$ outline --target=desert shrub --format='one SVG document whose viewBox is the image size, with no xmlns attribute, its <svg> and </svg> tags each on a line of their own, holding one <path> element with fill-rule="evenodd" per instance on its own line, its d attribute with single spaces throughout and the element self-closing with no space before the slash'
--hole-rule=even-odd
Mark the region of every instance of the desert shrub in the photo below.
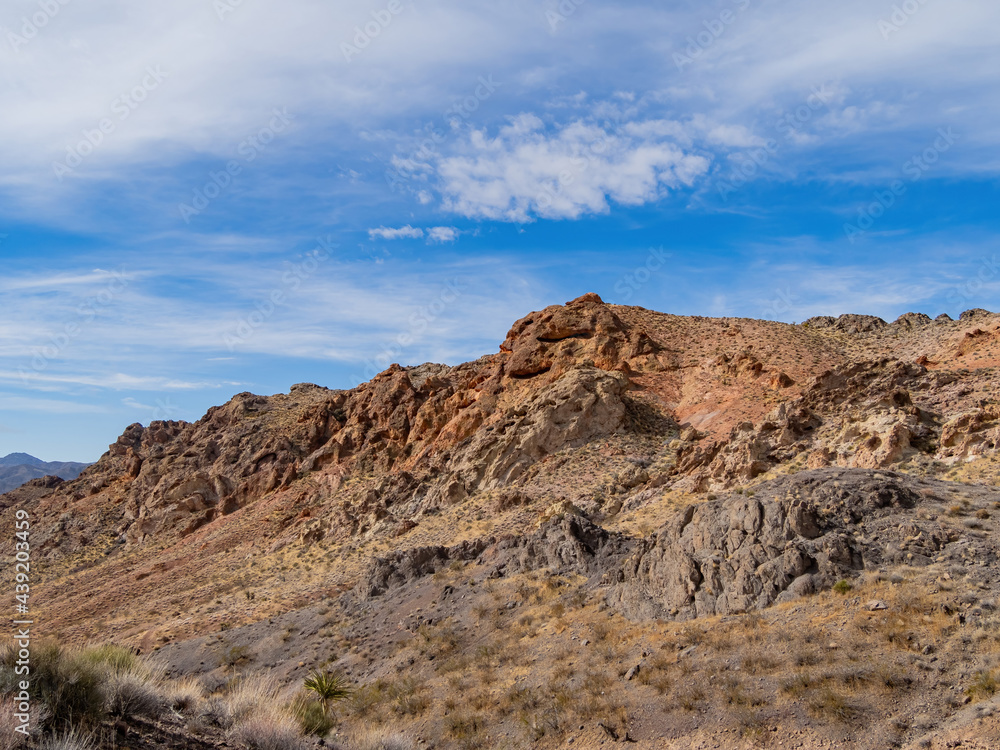
<svg viewBox="0 0 1000 750">
<path fill-rule="evenodd" d="M 221 664 L 230 667 L 235 667 L 250 658 L 249 647 L 245 645 L 235 645 L 223 650 L 220 658 Z"/>
<path fill-rule="evenodd" d="M 167 704 L 175 711 L 184 712 L 192 711 L 204 696 L 204 688 L 200 680 L 196 678 L 187 678 L 168 685 L 165 689 L 165 696 Z"/>
<path fill-rule="evenodd" d="M 112 672 L 137 672 L 144 669 L 139 658 L 132 649 L 113 644 L 102 644 L 102 645 L 86 648 L 80 653 L 80 660 L 98 667 L 103 667 Z"/>
<path fill-rule="evenodd" d="M 109 714 L 119 717 L 134 716 L 157 717 L 167 708 L 154 683 L 149 670 L 131 649 L 112 644 L 106 644 L 79 649 L 62 647 L 55 642 L 45 642 L 35 647 L 32 654 L 31 693 L 38 710 L 40 728 L 44 730 L 61 729 L 67 732 L 54 738 L 66 738 L 67 743 L 85 743 L 84 736 L 72 728 L 81 725 L 94 724 Z M 13 671 L 15 655 L 12 649 L 6 648 L 0 654 L 0 684 L 6 693 Z"/>
<path fill-rule="evenodd" d="M 271 710 L 269 711 L 259 711 L 235 724 L 229 733 L 230 738 L 245 745 L 250 750 L 306 750 L 312 746 L 303 738 L 295 721 L 291 718 Z"/>
<path fill-rule="evenodd" d="M 603 641 L 612 633 L 613 629 L 611 624 L 605 620 L 599 620 L 592 625 L 592 630 L 594 641 L 598 643 Z"/>
<path fill-rule="evenodd" d="M 445 727 L 449 735 L 454 738 L 460 740 L 470 739 L 476 737 L 486 728 L 487 724 L 485 718 L 477 714 L 463 713 L 456 713 L 448 716 L 445 720 Z"/>
<path fill-rule="evenodd" d="M 107 677 L 102 689 L 104 693 L 105 709 L 110 715 L 123 718 L 133 716 L 155 718 L 166 712 L 166 705 L 163 697 L 147 675 L 134 668 L 124 671 L 110 673 Z"/>
<path fill-rule="evenodd" d="M 81 657 L 80 653 L 64 649 L 55 643 L 44 643 L 34 649 L 32 656 L 32 669 L 31 692 L 36 701 L 45 707 L 48 716 L 47 727 L 64 727 L 79 723 L 93 723 L 101 719 L 104 711 L 105 698 L 102 686 L 107 672 L 91 658 Z"/>
<path fill-rule="evenodd" d="M 704 688 L 702 685 L 696 682 L 688 682 L 678 686 L 674 694 L 674 703 L 686 711 L 693 711 L 697 709 L 699 702 L 703 701 L 706 696 Z"/>
<path fill-rule="evenodd" d="M 775 669 L 779 664 L 778 660 L 770 653 L 766 650 L 761 648 L 755 648 L 746 652 L 741 659 L 741 663 L 743 670 L 750 674 L 756 674 L 762 672 L 769 672 Z"/>
<path fill-rule="evenodd" d="M 976 700 L 983 699 L 993 696 L 1000 688 L 1000 682 L 993 673 L 985 671 L 980 671 L 976 676 L 974 680 L 965 691 L 965 694 Z"/>
<path fill-rule="evenodd" d="M 290 710 L 297 720 L 303 734 L 325 737 L 336 724 L 332 716 L 315 696 L 300 692 L 291 703 Z"/>
<path fill-rule="evenodd" d="M 13 750 L 23 745 L 25 738 L 19 733 L 12 730 L 17 724 L 14 715 L 16 711 L 13 700 L 9 699 L 8 695 L 4 694 L 0 703 L 0 738 L 0 750 Z"/>
<path fill-rule="evenodd" d="M 386 692 L 389 698 L 393 701 L 396 712 L 403 715 L 417 716 L 423 713 L 430 705 L 430 699 L 426 694 L 427 686 L 413 677 L 407 677 L 388 686 Z"/>
<path fill-rule="evenodd" d="M 48 737 L 40 746 L 41 750 L 93 750 L 96 746 L 92 735 L 84 733 L 77 728 L 73 728 Z"/>
<path fill-rule="evenodd" d="M 278 690 L 273 680 L 263 675 L 248 675 L 232 684 L 227 694 L 213 698 L 210 702 L 209 713 L 212 719 L 224 729 L 230 729 L 248 720 L 250 716 L 267 714 L 278 701 Z"/>
<path fill-rule="evenodd" d="M 765 736 L 768 729 L 769 723 L 764 712 L 755 709 L 747 705 L 740 705 L 732 710 L 732 718 L 742 737 L 759 739 Z"/>
<path fill-rule="evenodd" d="M 386 697 L 383 683 L 379 681 L 374 684 L 361 686 L 355 689 L 345 703 L 347 709 L 353 716 L 365 717 L 370 715 L 385 701 Z"/>
<path fill-rule="evenodd" d="M 842 722 L 848 722 L 856 717 L 857 711 L 843 695 L 829 686 L 825 686 L 811 696 L 807 703 L 809 709 L 814 715 Z"/>
<path fill-rule="evenodd" d="M 845 595 L 850 592 L 853 588 L 850 582 L 845 580 L 841 579 L 834 584 L 833 589 L 837 594 Z"/>
</svg>

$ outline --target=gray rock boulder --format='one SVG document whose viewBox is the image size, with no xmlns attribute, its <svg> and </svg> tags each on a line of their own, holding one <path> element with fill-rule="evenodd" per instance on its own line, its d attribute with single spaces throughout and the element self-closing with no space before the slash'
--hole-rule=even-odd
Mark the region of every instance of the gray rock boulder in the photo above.
<svg viewBox="0 0 1000 750">
<path fill-rule="evenodd" d="M 889 522 L 878 544 L 864 545 L 856 535 L 859 523 L 874 524 L 916 504 L 921 498 L 908 481 L 889 472 L 825 469 L 798 476 L 785 477 L 758 487 L 755 496 L 732 495 L 686 509 L 652 536 L 640 542 L 619 573 L 617 585 L 611 588 L 607 600 L 630 618 L 691 619 L 695 617 L 741 613 L 829 587 L 891 554 L 894 538 L 900 534 Z"/>
</svg>

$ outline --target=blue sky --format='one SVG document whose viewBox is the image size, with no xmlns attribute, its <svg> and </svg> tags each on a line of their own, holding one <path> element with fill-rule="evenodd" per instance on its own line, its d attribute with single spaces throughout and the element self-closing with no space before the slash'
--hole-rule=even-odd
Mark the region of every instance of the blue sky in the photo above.
<svg viewBox="0 0 1000 750">
<path fill-rule="evenodd" d="M 305 381 L 346 389 L 391 363 L 462 362 L 496 350 L 511 322 L 532 310 L 595 290 L 607 300 L 681 314 L 763 317 L 793 322 L 818 314 L 871 313 L 890 319 L 911 310 L 934 314 L 995 305 L 1000 279 L 997 242 L 1000 157 L 1000 5 L 987 0 L 634 2 L 373 0 L 369 2 L 181 0 L 149 7 L 113 0 L 10 0 L 0 13 L 0 454 L 23 450 L 49 460 L 96 460 L 127 424 L 161 418 L 193 420 L 239 391 L 274 393 Z"/>
</svg>

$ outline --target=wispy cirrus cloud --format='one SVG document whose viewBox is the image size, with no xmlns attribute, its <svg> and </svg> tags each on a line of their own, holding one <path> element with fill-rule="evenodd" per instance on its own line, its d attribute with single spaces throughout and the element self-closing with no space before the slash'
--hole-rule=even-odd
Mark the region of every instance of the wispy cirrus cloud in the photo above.
<svg viewBox="0 0 1000 750">
<path fill-rule="evenodd" d="M 56 415 L 61 414 L 100 414 L 107 410 L 100 406 L 72 400 L 45 399 L 0 393 L 0 408 L 7 412 L 28 413 L 33 413 L 37 412 Z M 9 430 L 10 434 L 16 434 L 18 430 Z"/>
</svg>

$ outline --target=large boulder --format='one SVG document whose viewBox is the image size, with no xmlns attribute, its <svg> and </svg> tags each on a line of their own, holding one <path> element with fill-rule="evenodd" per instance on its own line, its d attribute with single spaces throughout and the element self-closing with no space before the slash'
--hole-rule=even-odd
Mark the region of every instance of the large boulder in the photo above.
<svg viewBox="0 0 1000 750">
<path fill-rule="evenodd" d="M 776 480 L 761 486 L 753 497 L 736 494 L 687 508 L 639 545 L 623 567 L 607 598 L 629 618 L 689 619 L 706 616 L 735 614 L 762 608 L 782 599 L 814 592 L 901 551 L 894 525 L 888 524 L 876 543 L 862 543 L 856 535 L 862 523 L 873 527 L 903 509 L 913 508 L 922 498 L 909 481 L 889 472 L 826 469 Z M 939 538 L 929 531 L 925 538 Z"/>
</svg>

